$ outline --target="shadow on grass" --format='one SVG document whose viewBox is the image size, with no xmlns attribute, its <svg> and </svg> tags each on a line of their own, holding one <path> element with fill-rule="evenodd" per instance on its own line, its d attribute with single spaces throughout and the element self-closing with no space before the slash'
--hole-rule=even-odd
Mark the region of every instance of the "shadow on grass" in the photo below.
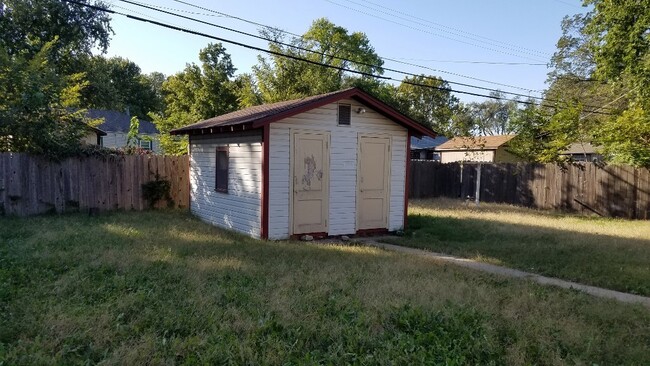
<svg viewBox="0 0 650 366">
<path fill-rule="evenodd" d="M 394 243 L 483 261 L 540 274 L 641 295 L 650 295 L 650 240 L 645 240 L 557 229 L 474 218 L 461 218 L 425 215 L 409 215 L 409 226 L 405 238 L 389 240 Z"/>
</svg>

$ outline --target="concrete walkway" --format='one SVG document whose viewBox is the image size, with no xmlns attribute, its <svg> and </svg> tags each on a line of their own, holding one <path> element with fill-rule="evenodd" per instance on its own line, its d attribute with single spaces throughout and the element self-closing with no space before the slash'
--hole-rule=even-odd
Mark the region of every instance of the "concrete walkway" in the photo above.
<svg viewBox="0 0 650 366">
<path fill-rule="evenodd" d="M 650 309 L 650 297 L 646 297 L 582 284 L 544 276 L 509 268 L 475 261 L 470 259 L 461 258 L 453 256 L 441 254 L 425 250 L 400 246 L 378 242 L 377 239 L 365 238 L 356 239 L 356 240 L 367 245 L 387 250 L 430 258 L 485 272 L 509 277 L 529 279 L 540 284 L 556 286 L 561 288 L 578 290 L 597 297 L 612 299 L 627 303 L 642 304 Z"/>
</svg>

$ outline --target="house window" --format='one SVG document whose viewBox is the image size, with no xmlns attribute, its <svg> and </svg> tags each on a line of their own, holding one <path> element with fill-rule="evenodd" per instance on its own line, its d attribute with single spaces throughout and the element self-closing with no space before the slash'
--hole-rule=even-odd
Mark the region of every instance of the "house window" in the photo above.
<svg viewBox="0 0 650 366">
<path fill-rule="evenodd" d="M 350 126 L 351 122 L 351 105 L 347 104 L 339 104 L 338 107 L 338 125 L 346 126 Z"/>
<path fill-rule="evenodd" d="M 216 178 L 215 191 L 221 192 L 228 193 L 228 175 L 229 155 L 228 146 L 221 146 L 217 147 L 216 154 L 216 170 L 215 172 Z"/>
<path fill-rule="evenodd" d="M 138 143 L 140 148 L 144 149 L 145 150 L 152 150 L 152 141 L 147 139 L 139 139 Z"/>
</svg>

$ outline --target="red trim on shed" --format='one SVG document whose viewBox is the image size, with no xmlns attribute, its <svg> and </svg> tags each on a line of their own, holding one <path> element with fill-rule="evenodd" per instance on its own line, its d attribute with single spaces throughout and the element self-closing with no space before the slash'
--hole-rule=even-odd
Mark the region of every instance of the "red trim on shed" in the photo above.
<svg viewBox="0 0 650 366">
<path fill-rule="evenodd" d="M 263 172 L 262 185 L 262 191 L 261 198 L 262 202 L 261 225 L 261 239 L 268 239 L 269 233 L 269 196 L 270 192 L 269 188 L 270 160 L 270 126 L 266 124 L 263 128 L 263 137 L 262 142 L 263 146 L 262 168 Z"/>
</svg>

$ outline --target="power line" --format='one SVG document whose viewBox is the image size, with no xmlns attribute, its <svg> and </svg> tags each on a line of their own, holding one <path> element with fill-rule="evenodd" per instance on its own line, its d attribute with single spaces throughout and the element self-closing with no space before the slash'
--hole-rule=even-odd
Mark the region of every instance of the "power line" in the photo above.
<svg viewBox="0 0 650 366">
<path fill-rule="evenodd" d="M 548 53 L 520 46 L 478 35 L 451 27 L 447 26 L 397 10 L 378 4 L 366 0 L 365 2 L 389 11 L 385 11 L 351 0 L 344 0 L 350 3 L 363 7 L 370 10 L 423 26 L 435 26 L 441 31 L 452 35 L 469 39 L 473 41 L 482 42 L 488 41 L 490 43 L 494 46 L 512 51 L 537 57 L 542 56 L 546 57 L 550 56 Z M 404 17 L 394 14 L 401 14 L 407 16 Z M 419 21 L 411 20 L 413 19 L 417 19 Z M 422 21 L 426 23 L 419 22 Z"/>
<path fill-rule="evenodd" d="M 541 91 L 511 85 L 487 80 L 461 74 L 438 69 L 403 61 L 397 59 L 385 57 L 381 57 L 383 60 L 390 61 L 405 65 L 416 67 L 427 70 L 459 77 L 491 84 L 520 90 L 529 92 L 540 93 L 541 95 Z M 304 40 L 304 36 L 298 34 L 283 30 L 282 29 L 246 19 L 221 12 L 190 3 L 182 0 L 173 0 L 176 2 L 192 7 L 205 11 L 211 12 L 254 25 L 269 29 L 296 37 Z"/>
<path fill-rule="evenodd" d="M 254 50 L 315 65 L 319 66 L 357 74 L 364 76 L 386 80 L 399 81 L 393 78 L 368 73 L 337 66 L 325 64 L 292 55 L 265 49 L 240 42 L 227 39 L 196 31 L 133 15 L 124 13 L 94 5 L 82 3 L 74 0 L 62 0 L 65 2 L 112 14 L 120 15 L 135 20 L 186 33 L 200 36 Z M 509 99 L 496 96 L 482 94 L 465 91 L 461 91 L 440 87 L 406 81 L 402 81 L 403 83 L 415 86 L 456 93 L 499 100 L 509 100 Z M 538 105 L 530 101 L 522 101 L 515 99 L 511 101 L 521 104 L 530 105 Z M 607 113 L 592 111 L 588 111 L 597 114 L 603 114 L 610 115 Z M 543 106 L 550 107 L 547 105 L 539 104 Z"/>
<path fill-rule="evenodd" d="M 399 25 L 406 28 L 433 35 L 475 47 L 480 48 L 494 52 L 536 61 L 540 61 L 539 56 L 535 55 L 525 52 L 520 52 L 531 55 L 527 56 L 510 52 L 500 50 L 469 42 L 457 39 L 443 35 L 432 32 L 428 30 L 415 27 L 389 19 L 361 10 L 341 4 L 331 0 L 324 0 L 337 6 L 350 10 L 375 18 Z M 534 57 L 529 57 L 531 56 L 536 56 Z"/>
<path fill-rule="evenodd" d="M 202 24 L 208 25 L 236 33 L 263 40 L 304 51 L 317 54 L 321 56 L 325 56 L 347 62 L 350 62 L 376 69 L 381 69 L 409 76 L 418 77 L 423 76 L 417 74 L 390 68 L 386 68 L 381 65 L 375 65 L 364 62 L 345 58 L 309 49 L 275 40 L 271 40 L 265 37 L 231 28 L 219 25 L 205 21 L 177 14 L 164 10 L 155 8 L 148 4 L 127 0 L 117 0 L 122 2 L 138 6 L 196 22 Z M 446 82 L 450 84 L 468 87 L 483 90 L 495 92 L 500 92 L 520 97 L 529 98 L 540 100 L 544 100 L 544 98 L 527 95 L 519 93 L 509 92 L 491 88 L 484 87 L 463 83 L 448 81 Z M 424 76 L 424 78 L 438 81 L 435 77 Z M 431 69 L 443 73 L 447 71 Z"/>
<path fill-rule="evenodd" d="M 483 61 L 461 60 L 449 60 L 427 59 L 400 58 L 395 59 L 402 60 L 410 61 L 431 62 L 447 63 L 468 64 L 481 64 L 494 65 L 525 66 L 547 66 L 547 63 L 536 63 L 514 62 L 509 62 L 487 61 Z"/>
</svg>

